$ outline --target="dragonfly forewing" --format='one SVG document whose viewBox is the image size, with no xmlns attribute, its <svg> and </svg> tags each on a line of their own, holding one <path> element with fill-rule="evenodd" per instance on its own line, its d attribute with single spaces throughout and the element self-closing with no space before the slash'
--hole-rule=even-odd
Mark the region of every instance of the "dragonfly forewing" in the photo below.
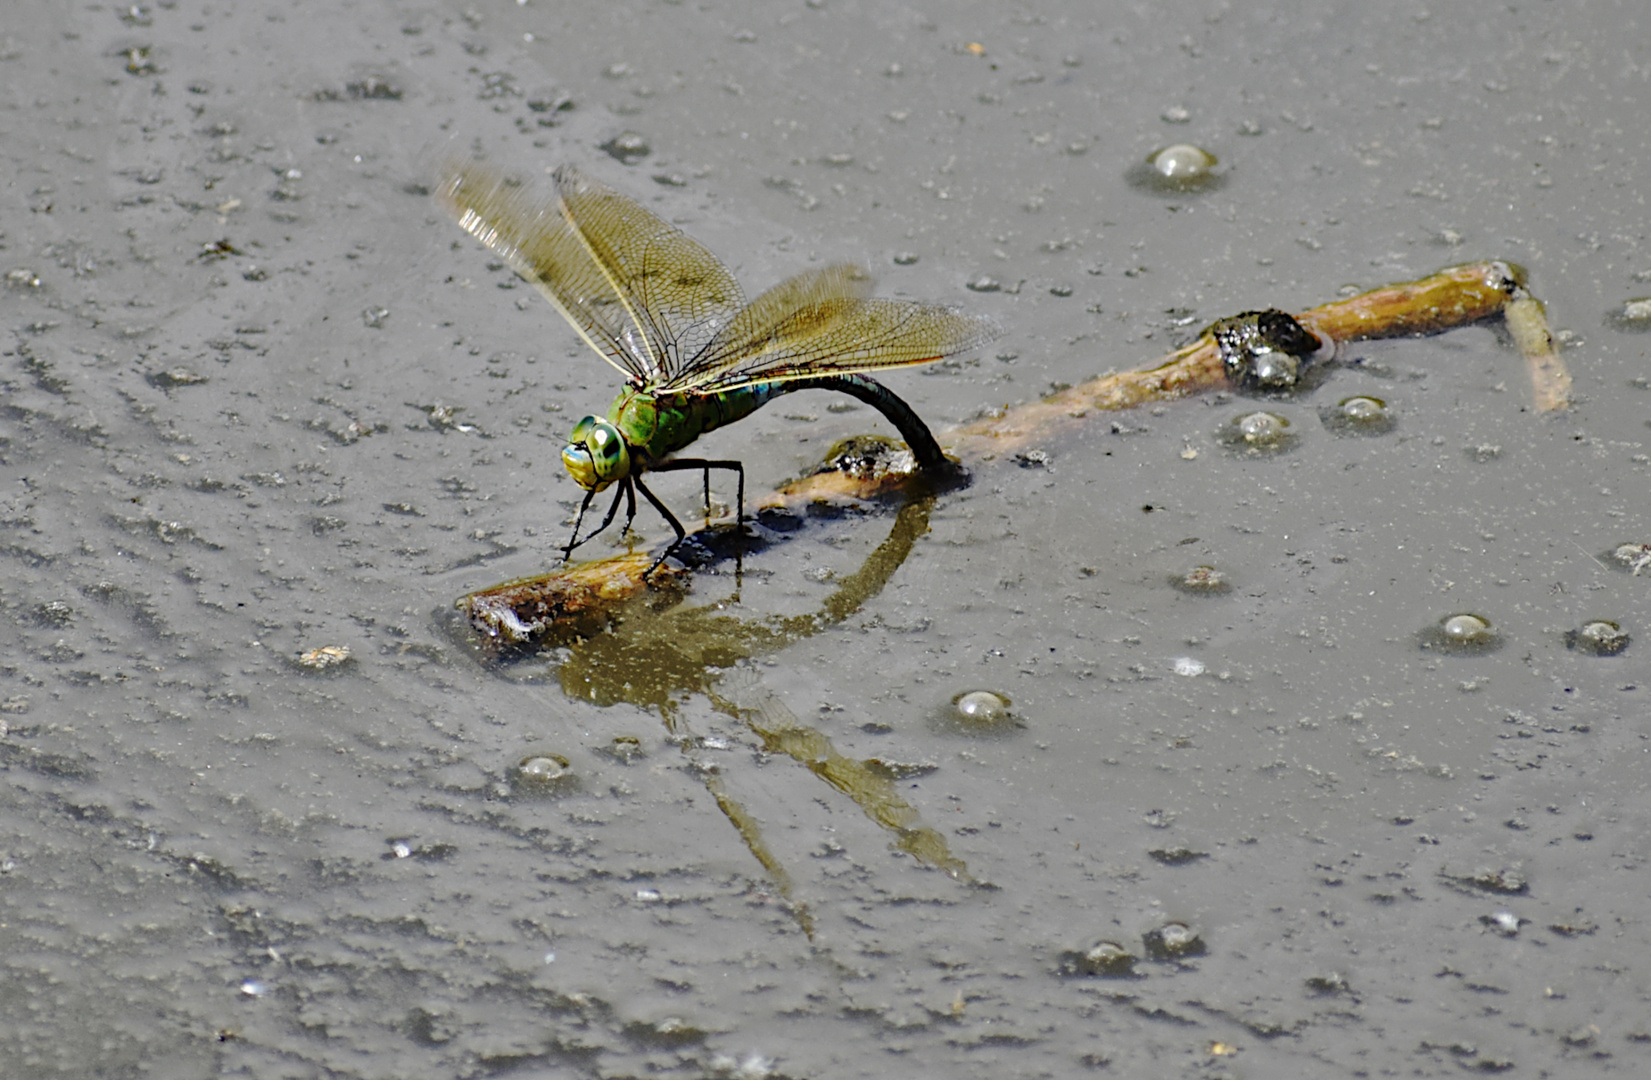
<svg viewBox="0 0 1651 1080">
<path fill-rule="evenodd" d="M 680 375 L 744 306 L 744 295 L 730 271 L 702 245 L 632 200 L 592 180 L 568 165 L 555 173 L 562 214 L 627 311 L 650 361 L 643 383 L 649 388 L 664 386 Z"/>
</svg>

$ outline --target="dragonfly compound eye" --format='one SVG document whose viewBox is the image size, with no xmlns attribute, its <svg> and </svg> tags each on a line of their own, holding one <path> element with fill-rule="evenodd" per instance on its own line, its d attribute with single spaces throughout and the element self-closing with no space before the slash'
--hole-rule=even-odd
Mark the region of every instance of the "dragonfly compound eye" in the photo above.
<svg viewBox="0 0 1651 1080">
<path fill-rule="evenodd" d="M 581 487 L 594 491 L 601 491 L 611 484 L 624 478 L 631 471 L 628 448 L 618 429 L 610 423 L 587 416 L 574 429 L 570 443 L 564 448 L 562 456 L 567 469 Z"/>
</svg>

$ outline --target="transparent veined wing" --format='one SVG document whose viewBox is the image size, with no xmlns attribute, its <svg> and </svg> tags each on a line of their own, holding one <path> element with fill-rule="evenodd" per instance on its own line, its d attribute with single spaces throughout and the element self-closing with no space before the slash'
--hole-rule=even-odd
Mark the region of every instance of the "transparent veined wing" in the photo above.
<svg viewBox="0 0 1651 1080">
<path fill-rule="evenodd" d="M 647 351 L 634 346 L 641 341 L 641 330 L 633 324 L 617 291 L 566 220 L 557 201 L 507 179 L 502 173 L 474 161 L 454 161 L 443 164 L 435 194 L 438 202 L 458 221 L 459 225 L 505 261 L 516 273 L 539 289 L 594 351 L 629 377 L 642 381 L 653 368 Z"/>
<path fill-rule="evenodd" d="M 648 387 L 657 386 L 680 368 L 683 343 L 696 352 L 743 306 L 743 298 L 732 276 L 708 251 L 636 203 L 566 167 L 556 172 L 557 197 L 551 198 L 510 180 L 492 167 L 472 161 L 452 161 L 442 167 L 436 197 L 458 223 L 542 292 L 592 349 L 630 378 Z"/>
<path fill-rule="evenodd" d="M 996 337 L 1001 331 L 995 320 L 949 308 L 912 301 L 839 296 L 808 303 L 772 320 L 759 340 L 747 339 L 748 347 L 696 368 L 662 389 L 708 394 L 723 392 L 760 382 L 782 381 L 923 364 L 969 350 Z"/>
<path fill-rule="evenodd" d="M 851 264 L 838 264 L 797 274 L 772 287 L 739 311 L 663 390 L 687 389 L 704 384 L 730 367 L 757 362 L 759 358 L 785 348 L 788 342 L 818 335 L 853 311 L 869 293 L 873 280 L 867 271 Z"/>
<path fill-rule="evenodd" d="M 555 175 L 563 217 L 620 298 L 650 364 L 643 382 L 650 389 L 666 385 L 679 376 L 745 305 L 742 292 L 729 270 L 703 246 L 632 200 L 592 180 L 570 166 L 562 166 Z"/>
</svg>

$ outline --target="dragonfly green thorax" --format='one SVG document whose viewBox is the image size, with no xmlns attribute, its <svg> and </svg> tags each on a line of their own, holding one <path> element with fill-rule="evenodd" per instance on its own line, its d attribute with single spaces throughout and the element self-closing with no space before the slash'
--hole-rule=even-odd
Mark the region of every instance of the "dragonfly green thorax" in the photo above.
<svg viewBox="0 0 1651 1080">
<path fill-rule="evenodd" d="M 463 227 L 542 293 L 593 351 L 625 376 L 627 385 L 603 419 L 588 416 L 576 425 L 563 461 L 586 495 L 566 552 L 579 545 L 578 526 L 594 495 L 610 486 L 619 489 L 597 533 L 612 523 L 622 502 L 633 517 L 638 491 L 665 517 L 677 535 L 666 555 L 685 539 L 685 529 L 641 479 L 644 472 L 705 469 L 708 503 L 710 468 L 731 470 L 740 477 L 739 518 L 743 518 L 744 467 L 737 461 L 674 458 L 702 434 L 746 416 L 776 395 L 803 389 L 828 389 L 849 394 L 875 407 L 901 431 L 922 471 L 933 476 L 952 474 L 952 466 L 919 416 L 866 372 L 934 362 L 986 342 L 998 332 L 994 321 L 934 304 L 869 297 L 871 275 L 851 265 L 826 265 L 792 276 L 748 303 L 730 271 L 706 249 L 643 206 L 565 166 L 555 172 L 556 196 L 549 199 L 481 163 L 456 161 L 445 164 L 435 195 Z"/>
<path fill-rule="evenodd" d="M 705 433 L 743 418 L 783 390 L 783 384 L 761 384 L 712 396 L 685 393 L 651 394 L 635 386 L 625 388 L 612 403 L 605 419 L 587 415 L 576 424 L 562 453 L 564 463 L 575 481 L 586 491 L 599 492 L 629 476 L 633 470 L 642 471 L 684 448 Z"/>
</svg>

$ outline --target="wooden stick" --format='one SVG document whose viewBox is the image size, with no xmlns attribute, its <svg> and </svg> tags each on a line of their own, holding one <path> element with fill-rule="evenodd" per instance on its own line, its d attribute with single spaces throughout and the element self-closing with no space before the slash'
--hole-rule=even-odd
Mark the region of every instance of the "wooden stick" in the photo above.
<svg viewBox="0 0 1651 1080">
<path fill-rule="evenodd" d="M 1304 328 L 1335 344 L 1402 336 L 1424 336 L 1502 316 L 1528 365 L 1537 409 L 1549 412 L 1567 407 L 1571 380 L 1555 350 L 1541 303 L 1528 292 L 1522 267 L 1493 260 L 1448 268 L 1418 281 L 1393 285 L 1316 307 L 1295 317 Z M 1161 402 L 1229 385 L 1219 347 L 1209 333 L 1146 368 L 1103 376 L 1036 401 L 1007 408 L 948 432 L 942 440 L 965 467 L 976 466 L 1057 436 L 1097 414 Z M 456 604 L 492 647 L 505 649 L 532 643 L 552 634 L 587 633 L 600 629 L 611 606 L 648 588 L 642 574 L 652 561 L 648 555 L 634 553 L 568 567 L 475 592 L 459 599 Z M 759 510 L 803 512 L 812 505 L 863 502 L 905 491 L 925 480 L 907 467 L 884 462 L 867 468 L 837 464 L 782 487 L 759 503 Z M 686 574 L 667 565 L 652 574 L 654 583 Z"/>
</svg>

